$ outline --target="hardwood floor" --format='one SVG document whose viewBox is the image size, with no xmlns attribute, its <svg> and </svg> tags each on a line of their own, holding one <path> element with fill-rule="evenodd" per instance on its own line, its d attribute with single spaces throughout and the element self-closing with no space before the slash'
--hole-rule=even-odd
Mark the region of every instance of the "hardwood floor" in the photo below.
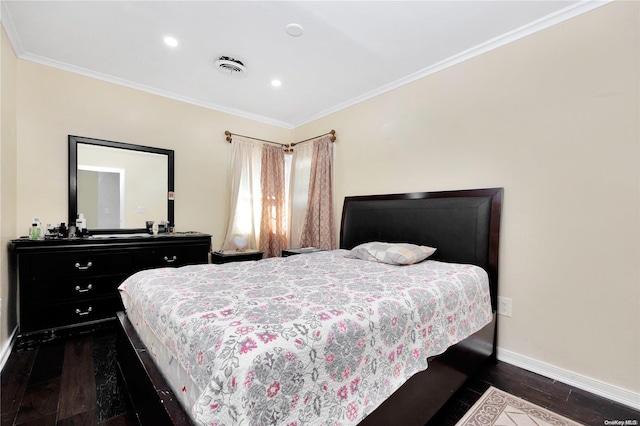
<svg viewBox="0 0 640 426">
<path fill-rule="evenodd" d="M 627 425 L 640 425 L 640 411 L 634 410 L 628 407 L 585 391 L 502 362 L 488 364 L 464 385 L 426 426 L 453 426 L 484 393 L 491 386 L 495 387 L 587 426 L 601 426 L 606 424 L 605 420 L 626 420 L 633 420 Z"/>
<path fill-rule="evenodd" d="M 18 341 L 8 359 L 2 372 L 0 393 L 1 399 L 1 425 L 36 425 L 40 426 L 95 425 L 103 426 L 128 425 L 135 425 L 136 421 L 128 404 L 127 398 L 117 373 L 115 345 L 115 329 L 111 328 L 89 334 L 56 338 L 46 343 L 36 344 L 32 342 Z"/>
<path fill-rule="evenodd" d="M 117 371 L 115 347 L 115 328 L 108 328 L 87 334 L 57 337 L 46 343 L 18 341 L 1 374 L 1 425 L 48 426 L 86 425 L 109 426 L 124 426 L 138 424 L 133 414 Z M 490 385 L 508 392 L 588 426 L 604 425 L 605 420 L 636 420 L 640 425 L 640 412 L 576 388 L 504 363 L 487 365 L 458 392 L 427 426 L 453 426 L 480 397 Z"/>
</svg>

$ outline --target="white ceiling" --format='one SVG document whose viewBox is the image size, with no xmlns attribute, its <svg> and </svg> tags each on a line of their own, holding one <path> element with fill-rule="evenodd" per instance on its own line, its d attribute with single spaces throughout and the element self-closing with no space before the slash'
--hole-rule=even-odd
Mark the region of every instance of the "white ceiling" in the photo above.
<svg viewBox="0 0 640 426">
<path fill-rule="evenodd" d="M 288 128 L 292 128 L 374 96 L 599 6 L 608 1 L 209 1 L 9 1 L 3 0 L 1 19 L 18 57 L 222 111 Z M 241 77 L 221 73 L 213 63 L 222 55 L 237 58 L 245 64 L 247 71 Z M 289 37 L 284 28 L 291 23 L 301 24 L 305 33 L 298 37 Z M 162 41 L 167 34 L 175 37 L 180 45 L 171 49 Z M 271 87 L 271 79 L 282 80 L 281 88 Z"/>
</svg>

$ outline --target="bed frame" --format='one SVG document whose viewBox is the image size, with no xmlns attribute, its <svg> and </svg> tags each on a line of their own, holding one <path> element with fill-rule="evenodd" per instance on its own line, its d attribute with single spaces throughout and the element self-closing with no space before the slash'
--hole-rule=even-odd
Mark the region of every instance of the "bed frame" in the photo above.
<svg viewBox="0 0 640 426">
<path fill-rule="evenodd" d="M 431 259 L 458 263 L 470 263 L 483 267 L 489 275 L 493 321 L 482 329 L 463 341 L 449 348 L 444 354 L 430 359 L 428 369 L 415 375 L 361 422 L 360 426 L 397 424 L 423 426 L 447 401 L 480 366 L 496 357 L 498 268 L 500 222 L 503 188 L 346 197 L 343 208 L 339 248 L 350 249 L 361 243 L 373 241 L 406 242 L 431 246 L 438 249 Z M 118 363 L 141 425 L 188 425 L 190 421 L 124 313 L 120 312 L 118 316 L 120 324 L 118 343 Z"/>
</svg>

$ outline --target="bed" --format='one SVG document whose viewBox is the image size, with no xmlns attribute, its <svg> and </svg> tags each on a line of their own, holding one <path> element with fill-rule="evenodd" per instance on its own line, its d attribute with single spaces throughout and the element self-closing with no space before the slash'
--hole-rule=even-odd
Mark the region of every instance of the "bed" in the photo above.
<svg viewBox="0 0 640 426">
<path fill-rule="evenodd" d="M 141 424 L 424 424 L 482 363 L 495 357 L 495 345 L 499 231 L 502 188 L 472 190 L 346 197 L 343 208 L 339 250 L 250 262 L 160 269 L 134 274 L 120 288 L 126 313 L 120 313 L 119 364 Z M 423 245 L 437 248 L 434 254 L 422 262 L 402 266 L 351 258 L 353 248 L 374 241 Z"/>
</svg>

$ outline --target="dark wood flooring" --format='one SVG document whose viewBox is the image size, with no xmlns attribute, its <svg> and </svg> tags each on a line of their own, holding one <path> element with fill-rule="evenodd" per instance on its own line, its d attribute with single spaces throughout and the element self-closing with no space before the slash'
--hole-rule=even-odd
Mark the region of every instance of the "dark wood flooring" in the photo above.
<svg viewBox="0 0 640 426">
<path fill-rule="evenodd" d="M 90 425 L 109 426 L 137 424 L 118 373 L 115 348 L 116 338 L 115 327 L 89 333 L 53 338 L 43 343 L 35 343 L 30 339 L 18 340 L 2 371 L 0 395 L 1 425 L 46 426 Z"/>
<path fill-rule="evenodd" d="M 25 342 L 18 340 L 1 374 L 1 425 L 47 426 L 88 425 L 109 426 L 138 424 L 133 414 L 117 370 L 115 347 L 116 330 L 107 328 L 87 334 L 58 337 L 44 343 Z M 453 426 L 480 397 L 489 386 L 494 386 L 588 426 L 603 426 L 606 420 L 636 420 L 640 425 L 640 412 L 576 388 L 504 363 L 487 364 L 477 375 L 472 378 L 426 426 Z"/>
<path fill-rule="evenodd" d="M 557 381 L 522 369 L 506 363 L 500 362 L 488 364 L 465 384 L 426 426 L 454 426 L 490 386 L 500 389 L 587 426 L 601 426 L 606 424 L 605 420 L 626 420 L 631 420 L 627 425 L 640 425 L 640 411 L 634 410 L 626 406 Z"/>
</svg>

